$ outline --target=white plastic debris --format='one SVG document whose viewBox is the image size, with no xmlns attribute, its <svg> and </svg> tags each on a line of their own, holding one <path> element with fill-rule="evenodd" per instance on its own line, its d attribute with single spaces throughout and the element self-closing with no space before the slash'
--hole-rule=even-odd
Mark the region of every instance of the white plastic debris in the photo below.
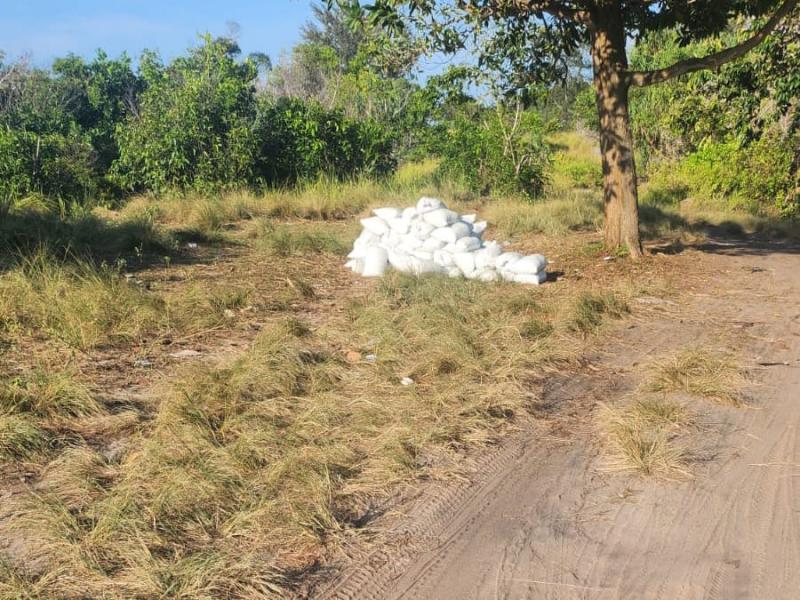
<svg viewBox="0 0 800 600">
<path fill-rule="evenodd" d="M 399 271 L 415 274 L 439 273 L 452 277 L 463 277 L 489 282 L 501 279 L 529 285 L 537 285 L 547 280 L 547 260 L 540 254 L 525 256 L 515 252 L 504 252 L 501 243 L 481 240 L 488 223 L 477 220 L 476 214 L 461 215 L 447 208 L 440 199 L 423 197 L 413 206 L 402 209 L 391 207 L 378 208 L 373 211 L 374 216 L 360 220 L 364 230 L 355 241 L 345 266 L 366 277 L 381 277 L 389 266 Z"/>
</svg>

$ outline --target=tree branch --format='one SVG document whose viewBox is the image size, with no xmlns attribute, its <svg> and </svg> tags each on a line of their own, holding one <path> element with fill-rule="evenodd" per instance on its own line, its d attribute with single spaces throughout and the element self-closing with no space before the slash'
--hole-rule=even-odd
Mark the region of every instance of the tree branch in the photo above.
<svg viewBox="0 0 800 600">
<path fill-rule="evenodd" d="M 629 71 L 626 76 L 629 83 L 638 86 L 646 86 L 662 82 L 678 76 L 700 70 L 717 68 L 744 55 L 757 46 L 773 31 L 783 18 L 789 14 L 798 5 L 798 0 L 786 0 L 761 29 L 756 34 L 737 45 L 704 57 L 692 58 L 680 61 L 667 68 L 647 71 Z"/>
<path fill-rule="evenodd" d="M 509 12 L 524 13 L 546 13 L 556 17 L 587 25 L 591 19 L 588 11 L 569 6 L 558 0 L 495 0 L 481 7 L 475 6 L 473 2 L 469 2 L 465 0 L 459 0 L 460 6 L 471 12 L 478 12 L 483 17 L 500 16 Z"/>
</svg>

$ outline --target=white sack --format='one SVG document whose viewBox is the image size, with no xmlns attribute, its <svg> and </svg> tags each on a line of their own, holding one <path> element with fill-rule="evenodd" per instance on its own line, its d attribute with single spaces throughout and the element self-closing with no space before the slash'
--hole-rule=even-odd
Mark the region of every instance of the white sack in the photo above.
<svg viewBox="0 0 800 600">
<path fill-rule="evenodd" d="M 433 259 L 433 252 L 425 250 L 419 249 L 412 251 L 411 255 L 419 259 L 428 261 Z"/>
<path fill-rule="evenodd" d="M 361 225 L 368 231 L 374 235 L 381 236 L 389 232 L 389 228 L 386 222 L 379 217 L 371 217 L 360 220 Z"/>
<path fill-rule="evenodd" d="M 440 208 L 424 213 L 423 218 L 424 220 L 435 227 L 445 227 L 454 223 L 460 218 L 457 212 L 444 208 Z"/>
<path fill-rule="evenodd" d="M 462 222 L 455 222 L 448 228 L 455 233 L 456 240 L 470 235 L 472 232 L 472 227 L 468 223 Z"/>
<path fill-rule="evenodd" d="M 475 269 L 475 258 L 472 252 L 459 252 L 452 255 L 455 264 L 466 277 L 470 273 L 472 273 Z"/>
<path fill-rule="evenodd" d="M 389 221 L 388 223 L 391 229 L 396 232 L 400 234 L 407 234 L 411 226 L 411 221 L 401 217 L 399 218 L 395 218 Z"/>
<path fill-rule="evenodd" d="M 443 202 L 439 199 L 427 197 L 421 197 L 416 206 L 416 210 L 418 214 L 422 214 L 432 210 L 435 210 L 444 207 Z"/>
<path fill-rule="evenodd" d="M 489 282 L 500 278 L 525 284 L 537 284 L 545 282 L 547 261 L 542 255 L 524 256 L 515 252 L 503 252 L 502 246 L 494 241 L 482 241 L 481 236 L 488 226 L 485 221 L 476 222 L 476 215 L 460 215 L 444 206 L 440 199 L 422 197 L 416 205 L 403 209 L 391 207 L 378 208 L 373 211 L 375 216 L 361 220 L 363 230 L 354 243 L 345 265 L 355 272 L 370 277 L 382 276 L 389 266 L 399 271 L 420 275 L 427 273 L 445 273 L 451 277 L 464 277 Z"/>
<path fill-rule="evenodd" d="M 507 269 L 513 273 L 520 274 L 535 274 L 545 269 L 547 263 L 545 257 L 539 254 L 526 256 L 508 265 Z"/>
<path fill-rule="evenodd" d="M 378 217 L 386 221 L 390 221 L 400 216 L 401 212 L 399 209 L 391 207 L 386 207 L 384 208 L 380 208 L 373 210 L 373 214 Z"/>
<path fill-rule="evenodd" d="M 435 237 L 431 237 L 424 241 L 421 247 L 425 250 L 435 251 L 443 248 L 446 244 L 445 242 Z M 432 234 L 432 236 L 436 233 L 436 229 Z"/>
<path fill-rule="evenodd" d="M 430 235 L 435 239 L 442 242 L 444 246 L 445 245 L 450 243 L 454 243 L 457 239 L 456 232 L 450 227 L 440 227 L 433 230 Z"/>
<path fill-rule="evenodd" d="M 471 236 L 459 238 L 456 243 L 456 247 L 457 251 L 462 252 L 470 252 L 479 249 L 481 246 L 481 242 L 479 238 Z"/>
<path fill-rule="evenodd" d="M 544 283 L 547 279 L 547 274 L 545 271 L 541 271 L 535 274 L 514 274 L 512 281 L 517 283 L 533 285 L 538 285 Z"/>
<path fill-rule="evenodd" d="M 417 216 L 417 210 L 415 206 L 405 208 L 402 212 L 402 218 L 405 220 L 410 221 Z"/>
<path fill-rule="evenodd" d="M 432 225 L 422 220 L 413 221 L 411 226 L 410 233 L 411 234 L 423 240 L 427 238 L 436 228 Z"/>
<path fill-rule="evenodd" d="M 355 258 L 357 259 L 352 259 L 346 263 L 346 266 L 356 273 L 362 276 L 364 269 L 364 258 Z"/>
<path fill-rule="evenodd" d="M 364 260 L 364 267 L 362 275 L 366 277 L 379 277 L 384 275 L 388 265 L 388 253 L 386 249 L 378 246 L 372 246 L 367 251 Z"/>
<path fill-rule="evenodd" d="M 496 259 L 495 263 L 497 268 L 501 269 L 514 262 L 522 258 L 522 254 L 515 252 L 506 252 L 499 255 Z"/>
<path fill-rule="evenodd" d="M 388 254 L 388 259 L 391 266 L 395 269 L 401 272 L 408 272 L 411 268 L 412 258 L 405 253 L 401 252 L 391 251 Z"/>
<path fill-rule="evenodd" d="M 431 260 L 425 260 L 417 258 L 412 258 L 411 273 L 417 275 L 421 275 L 429 273 L 437 273 L 442 272 L 442 268 Z"/>
</svg>

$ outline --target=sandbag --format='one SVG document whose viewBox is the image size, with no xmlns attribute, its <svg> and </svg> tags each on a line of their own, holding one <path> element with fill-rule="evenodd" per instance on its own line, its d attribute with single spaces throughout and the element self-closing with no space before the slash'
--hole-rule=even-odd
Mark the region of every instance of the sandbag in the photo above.
<svg viewBox="0 0 800 600">
<path fill-rule="evenodd" d="M 508 265 L 507 269 L 513 273 L 520 274 L 535 274 L 545 269 L 547 263 L 545 257 L 539 254 L 526 256 L 519 259 Z"/>
<path fill-rule="evenodd" d="M 346 266 L 359 275 L 363 275 L 364 267 L 365 266 L 363 258 L 357 258 L 349 260 L 346 264 Z"/>
<path fill-rule="evenodd" d="M 409 232 L 411 225 L 411 221 L 400 217 L 391 219 L 388 223 L 392 231 L 396 232 L 400 234 L 405 234 Z"/>
<path fill-rule="evenodd" d="M 434 251 L 442 248 L 447 244 L 441 240 L 434 237 L 431 237 L 424 241 L 421 247 L 426 250 Z M 436 229 L 432 234 L 432 236 L 436 231 Z"/>
<path fill-rule="evenodd" d="M 454 223 L 460 218 L 457 212 L 444 208 L 439 208 L 426 212 L 423 216 L 423 220 L 437 228 L 445 227 Z"/>
<path fill-rule="evenodd" d="M 488 282 L 500 279 L 533 285 L 546 281 L 546 259 L 541 255 L 524 256 L 515 252 L 504 252 L 500 243 L 493 241 L 484 241 L 480 238 L 487 228 L 486 221 L 478 221 L 475 214 L 462 216 L 446 207 L 436 198 L 422 197 L 416 205 L 402 209 L 391 207 L 376 208 L 372 216 L 361 220 L 363 228 L 347 258 L 346 267 L 357 273 L 371 277 L 382 276 L 389 266 L 399 271 L 420 275 L 427 273 L 442 273 L 452 277 L 463 277 Z"/>
<path fill-rule="evenodd" d="M 455 240 L 459 239 L 463 237 L 469 236 L 473 233 L 472 227 L 470 224 L 463 222 L 456 222 L 449 226 L 449 229 L 455 233 Z"/>
<path fill-rule="evenodd" d="M 522 254 L 515 252 L 503 252 L 496 258 L 495 263 L 497 268 L 501 269 L 505 267 L 509 264 L 514 262 L 522 258 Z"/>
<path fill-rule="evenodd" d="M 364 266 L 362 275 L 366 277 L 379 277 L 384 275 L 388 265 L 388 253 L 386 249 L 378 246 L 373 246 L 368 249 L 364 258 Z"/>
<path fill-rule="evenodd" d="M 454 243 L 458 239 L 454 230 L 450 227 L 440 227 L 435 229 L 430 233 L 431 237 L 441 242 L 445 245 L 449 243 Z"/>
<path fill-rule="evenodd" d="M 416 208 L 417 215 L 421 215 L 432 210 L 435 210 L 444 207 L 443 202 L 439 199 L 427 197 L 421 197 L 417 203 Z"/>
<path fill-rule="evenodd" d="M 431 260 L 420 259 L 415 257 L 412 259 L 411 270 L 410 272 L 416 275 L 421 275 L 431 273 L 438 273 L 443 271 L 443 269 Z"/>
<path fill-rule="evenodd" d="M 534 285 L 539 285 L 543 283 L 547 280 L 547 274 L 544 270 L 534 274 L 518 273 L 513 275 L 512 281 L 523 284 Z"/>
<path fill-rule="evenodd" d="M 386 207 L 384 208 L 378 208 L 373 210 L 373 214 L 387 222 L 392 220 L 400 216 L 401 212 L 398 208 Z"/>
<path fill-rule="evenodd" d="M 385 220 L 379 217 L 371 217 L 360 220 L 361 224 L 367 231 L 377 236 L 382 236 L 387 233 L 388 233 L 389 229 L 388 225 Z"/>
<path fill-rule="evenodd" d="M 479 238 L 471 236 L 459 238 L 455 243 L 457 251 L 462 252 L 468 252 L 476 250 L 481 247 L 481 242 Z"/>
<path fill-rule="evenodd" d="M 472 252 L 458 252 L 452 255 L 455 264 L 465 276 L 471 273 L 475 270 L 475 258 Z"/>
</svg>

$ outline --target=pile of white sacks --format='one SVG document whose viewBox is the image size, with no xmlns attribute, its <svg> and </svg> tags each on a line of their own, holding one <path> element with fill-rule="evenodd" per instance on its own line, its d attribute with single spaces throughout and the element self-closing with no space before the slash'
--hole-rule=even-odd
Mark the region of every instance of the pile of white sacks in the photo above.
<svg viewBox="0 0 800 600">
<path fill-rule="evenodd" d="M 415 206 L 403 209 L 393 208 L 380 208 L 373 211 L 374 216 L 360 220 L 364 230 L 356 240 L 346 266 L 355 272 L 366 277 L 381 277 L 390 266 L 399 271 L 419 275 L 429 273 L 442 273 L 450 276 L 489 281 L 501 279 L 526 284 L 538 285 L 546 280 L 546 258 L 539 254 L 524 256 L 515 252 L 504 252 L 500 244 L 493 241 L 483 241 L 481 237 L 487 225 L 485 221 L 476 222 L 476 215 L 461 215 L 446 208 L 442 201 L 434 198 L 422 197 Z"/>
</svg>

